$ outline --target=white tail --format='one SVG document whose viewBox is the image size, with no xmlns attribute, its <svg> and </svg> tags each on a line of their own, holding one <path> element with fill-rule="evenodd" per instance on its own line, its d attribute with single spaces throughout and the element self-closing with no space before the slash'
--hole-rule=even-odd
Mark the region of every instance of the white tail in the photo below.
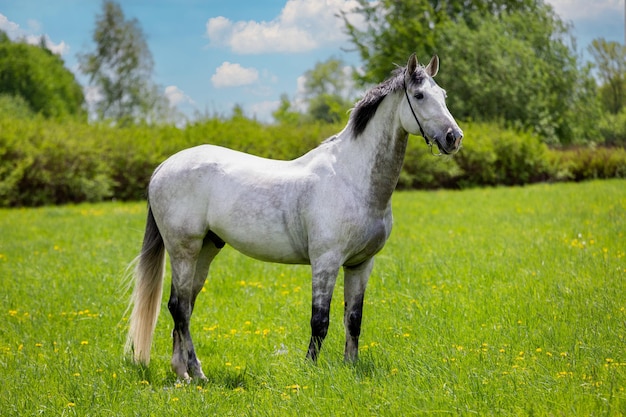
<svg viewBox="0 0 626 417">
<path fill-rule="evenodd" d="M 129 329 L 125 349 L 126 353 L 133 351 L 135 361 L 148 365 L 150 360 L 150 351 L 154 332 L 160 308 L 165 265 L 165 251 L 162 237 L 154 219 L 152 211 L 149 206 L 145 233 L 141 253 L 133 262 L 135 264 L 134 275 L 135 284 L 129 306 L 132 310 L 129 320 Z"/>
</svg>

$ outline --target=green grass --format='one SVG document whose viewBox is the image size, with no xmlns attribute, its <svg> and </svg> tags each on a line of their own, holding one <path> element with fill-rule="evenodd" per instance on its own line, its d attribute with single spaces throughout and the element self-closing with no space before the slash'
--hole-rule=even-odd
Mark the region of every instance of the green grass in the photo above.
<svg viewBox="0 0 626 417">
<path fill-rule="evenodd" d="M 123 356 L 127 295 L 122 284 L 125 267 L 137 253 L 143 235 L 145 203 L 113 203 L 0 211 L 0 414 L 4 416 L 47 415 L 217 415 L 320 416 L 337 415 L 626 415 L 626 180 L 566 184 L 432 192 L 401 192 L 394 195 L 395 228 L 387 245 L 379 256 L 367 291 L 359 363 L 350 366 L 343 363 L 342 293 L 341 278 L 335 293 L 329 334 L 317 366 L 304 360 L 309 335 L 310 285 L 309 268 L 259 263 L 226 249 L 216 260 L 193 317 L 192 330 L 208 383 L 179 384 L 169 367 L 172 323 L 166 308 L 161 309 L 149 368 L 136 367 Z"/>
</svg>

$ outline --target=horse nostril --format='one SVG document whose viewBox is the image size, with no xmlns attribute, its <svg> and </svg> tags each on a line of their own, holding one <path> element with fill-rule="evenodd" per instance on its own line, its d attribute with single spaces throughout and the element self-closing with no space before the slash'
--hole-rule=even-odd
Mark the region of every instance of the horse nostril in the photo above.
<svg viewBox="0 0 626 417">
<path fill-rule="evenodd" d="M 452 131 L 448 131 L 448 132 L 446 136 L 446 141 L 448 145 L 453 145 L 456 139 L 454 134 Z"/>
</svg>

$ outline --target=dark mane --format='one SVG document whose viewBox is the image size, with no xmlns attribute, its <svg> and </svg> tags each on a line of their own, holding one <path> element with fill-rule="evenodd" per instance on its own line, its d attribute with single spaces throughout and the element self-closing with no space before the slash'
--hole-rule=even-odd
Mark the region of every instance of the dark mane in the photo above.
<svg viewBox="0 0 626 417">
<path fill-rule="evenodd" d="M 386 96 L 396 91 L 404 89 L 404 77 L 405 67 L 399 67 L 394 70 L 389 78 L 378 85 L 369 90 L 365 95 L 355 106 L 351 113 L 350 119 L 351 125 L 351 129 L 354 138 L 358 137 L 365 129 L 368 123 L 374 116 L 379 105 Z M 419 67 L 412 75 L 411 80 L 411 84 L 421 84 L 426 76 L 423 67 Z"/>
</svg>

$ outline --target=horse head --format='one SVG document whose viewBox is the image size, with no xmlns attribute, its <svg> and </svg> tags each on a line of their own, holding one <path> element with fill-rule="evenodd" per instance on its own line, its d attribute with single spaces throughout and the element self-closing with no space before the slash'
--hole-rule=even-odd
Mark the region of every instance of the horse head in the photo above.
<svg viewBox="0 0 626 417">
<path fill-rule="evenodd" d="M 433 79 L 439 71 L 439 60 L 437 56 L 433 56 L 428 65 L 424 67 L 419 65 L 416 56 L 411 54 L 404 72 L 404 90 L 406 98 L 401 106 L 400 111 L 401 124 L 406 131 L 415 135 L 422 135 L 429 145 L 436 144 L 442 154 L 452 154 L 460 150 L 463 133 L 445 104 L 446 93 Z"/>
</svg>

